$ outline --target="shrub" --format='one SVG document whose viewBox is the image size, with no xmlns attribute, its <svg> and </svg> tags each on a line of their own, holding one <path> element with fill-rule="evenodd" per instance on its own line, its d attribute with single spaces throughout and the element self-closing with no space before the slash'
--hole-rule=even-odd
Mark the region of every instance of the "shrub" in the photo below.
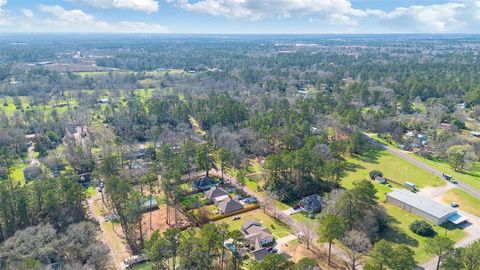
<svg viewBox="0 0 480 270">
<path fill-rule="evenodd" d="M 375 180 L 377 176 L 378 177 L 383 177 L 383 173 L 381 171 L 377 170 L 373 170 L 371 171 L 370 171 L 369 175 L 372 180 Z"/>
<path fill-rule="evenodd" d="M 433 228 L 430 224 L 425 221 L 419 220 L 417 220 L 412 223 L 411 223 L 409 227 L 411 231 L 419 235 L 427 237 L 434 236 L 435 234 L 435 232 Z"/>
</svg>

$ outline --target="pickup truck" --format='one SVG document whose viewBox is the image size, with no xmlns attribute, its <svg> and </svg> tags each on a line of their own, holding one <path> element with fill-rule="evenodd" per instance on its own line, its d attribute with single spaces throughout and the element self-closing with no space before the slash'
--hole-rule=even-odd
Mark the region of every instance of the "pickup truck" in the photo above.
<svg viewBox="0 0 480 270">
<path fill-rule="evenodd" d="M 138 264 L 146 262 L 148 259 L 146 255 L 144 254 L 138 254 L 140 255 L 136 255 L 126 258 L 124 261 L 125 268 L 129 268 L 134 266 Z"/>
</svg>

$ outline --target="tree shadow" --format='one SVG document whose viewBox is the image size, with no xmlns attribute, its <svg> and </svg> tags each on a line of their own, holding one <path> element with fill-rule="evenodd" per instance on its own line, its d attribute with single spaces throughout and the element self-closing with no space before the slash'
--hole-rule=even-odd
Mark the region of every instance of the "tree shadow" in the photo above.
<svg viewBox="0 0 480 270">
<path fill-rule="evenodd" d="M 360 154 L 354 155 L 355 158 L 363 162 L 375 164 L 377 164 L 380 162 L 377 160 L 381 157 L 382 153 L 382 151 L 384 150 L 372 148 L 374 149 L 370 149 L 366 152 L 362 154 Z"/>
<path fill-rule="evenodd" d="M 419 246 L 419 242 L 415 239 L 408 235 L 399 228 L 398 228 L 397 224 L 401 223 L 395 218 L 391 216 L 389 216 L 389 224 L 388 226 L 382 234 L 382 236 L 385 240 L 398 244 L 404 244 L 413 247 L 417 247 Z"/>
</svg>

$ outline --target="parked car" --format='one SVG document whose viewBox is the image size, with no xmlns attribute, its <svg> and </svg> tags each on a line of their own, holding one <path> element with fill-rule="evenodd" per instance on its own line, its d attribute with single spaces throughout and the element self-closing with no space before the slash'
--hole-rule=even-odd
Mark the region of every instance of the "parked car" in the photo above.
<svg viewBox="0 0 480 270">
<path fill-rule="evenodd" d="M 451 207 L 455 208 L 459 206 L 456 202 L 452 202 L 450 205 Z"/>
<path fill-rule="evenodd" d="M 450 181 L 452 178 L 453 177 L 447 174 L 443 173 L 442 172 L 442 177 L 447 180 Z"/>
<path fill-rule="evenodd" d="M 148 260 L 147 255 L 143 254 L 138 254 L 140 255 L 135 255 L 127 258 L 124 260 L 124 264 L 126 268 L 129 268 L 134 266 L 138 264 L 146 262 Z"/>
<path fill-rule="evenodd" d="M 458 184 L 458 181 L 455 179 L 453 178 L 449 181 L 454 184 Z"/>
<path fill-rule="evenodd" d="M 234 215 L 233 220 L 238 220 L 242 217 L 238 216 L 235 216 Z"/>
<path fill-rule="evenodd" d="M 256 203 L 257 201 L 258 200 L 254 197 L 250 197 L 246 198 L 242 201 L 245 203 Z"/>
</svg>

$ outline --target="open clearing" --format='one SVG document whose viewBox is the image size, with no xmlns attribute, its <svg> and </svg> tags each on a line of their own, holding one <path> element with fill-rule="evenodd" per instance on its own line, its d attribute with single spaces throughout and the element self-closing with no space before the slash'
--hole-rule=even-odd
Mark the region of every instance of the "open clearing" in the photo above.
<svg viewBox="0 0 480 270">
<path fill-rule="evenodd" d="M 342 181 L 342 186 L 346 188 L 352 188 L 356 180 L 369 179 L 369 172 L 373 170 L 380 170 L 386 178 L 402 183 L 409 181 L 414 183 L 420 188 L 428 186 L 432 186 L 436 187 L 445 185 L 445 181 L 425 171 L 385 150 L 372 149 L 365 155 L 359 156 L 355 156 L 347 158 L 348 166 L 347 172 Z M 385 198 L 384 194 L 392 190 L 386 185 L 375 183 L 375 185 L 378 191 L 378 195 L 381 200 Z"/>
<path fill-rule="evenodd" d="M 458 188 L 454 188 L 442 194 L 442 201 L 448 204 L 455 201 L 459 205 L 459 209 L 475 215 L 480 217 L 480 200 L 468 193 Z"/>
</svg>

